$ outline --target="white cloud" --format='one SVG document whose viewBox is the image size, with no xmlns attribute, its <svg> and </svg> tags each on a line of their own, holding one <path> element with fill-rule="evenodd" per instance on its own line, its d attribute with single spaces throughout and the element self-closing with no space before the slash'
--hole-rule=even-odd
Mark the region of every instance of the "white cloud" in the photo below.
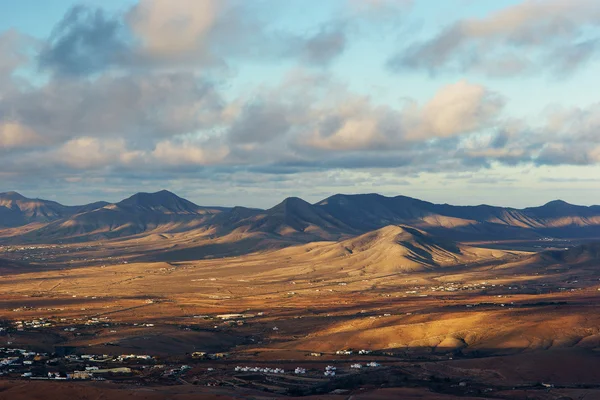
<svg viewBox="0 0 600 400">
<path fill-rule="evenodd" d="M 163 163 L 171 166 L 200 165 L 212 165 L 222 163 L 229 153 L 228 147 L 222 146 L 212 147 L 207 145 L 203 147 L 202 145 L 191 141 L 186 141 L 179 143 L 175 143 L 171 141 L 163 141 L 158 143 L 152 153 L 155 162 Z"/>
<path fill-rule="evenodd" d="M 9 122 L 11 121 L 4 122 L 0 121 L 0 149 L 9 149 L 33 147 L 43 144 L 43 138 L 31 128 L 16 122 Z"/>
<path fill-rule="evenodd" d="M 515 5 L 507 7 L 484 17 L 463 19 L 447 27 L 430 39 L 423 42 L 415 43 L 400 51 L 390 59 L 389 66 L 394 70 L 400 70 L 404 68 L 420 68 L 435 72 L 441 71 L 480 72 L 495 76 L 513 76 L 518 73 L 537 73 L 541 70 L 545 71 L 552 70 L 556 73 L 568 73 L 590 59 L 599 52 L 597 27 L 600 22 L 600 9 L 596 0 L 527 0 Z M 595 39 L 589 41 L 590 35 Z"/>
<path fill-rule="evenodd" d="M 85 137 L 80 137 L 68 141 L 57 149 L 47 152 L 44 158 L 57 164 L 67 166 L 76 169 L 92 169 L 130 164 L 141 161 L 142 152 L 128 150 L 124 139 L 112 139 L 102 140 L 97 138 Z"/>
<path fill-rule="evenodd" d="M 226 6 L 227 0 L 179 0 L 175 1 L 167 0 L 142 0 L 130 10 L 127 17 L 129 23 L 133 31 L 142 43 L 142 49 L 150 55 L 158 57 L 179 56 L 183 54 L 207 52 L 205 48 L 210 30 L 214 27 L 219 11 Z"/>
<path fill-rule="evenodd" d="M 412 120 L 416 117 L 417 121 L 413 129 L 408 130 L 408 137 L 415 140 L 420 140 L 432 137 L 449 137 L 471 132 L 491 126 L 504 106 L 504 101 L 501 96 L 492 92 L 483 86 L 463 80 L 456 83 L 444 86 L 419 110 L 411 110 L 405 114 L 408 120 Z M 410 115 L 410 111 L 414 112 L 414 116 Z"/>
</svg>

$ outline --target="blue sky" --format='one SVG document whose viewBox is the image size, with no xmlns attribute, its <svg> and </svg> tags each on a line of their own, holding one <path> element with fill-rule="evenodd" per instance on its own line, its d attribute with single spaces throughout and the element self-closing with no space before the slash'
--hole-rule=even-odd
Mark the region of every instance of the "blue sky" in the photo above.
<svg viewBox="0 0 600 400">
<path fill-rule="evenodd" d="M 270 207 L 288 195 L 316 201 L 335 193 L 363 193 L 402 194 L 436 202 L 530 206 L 558 198 L 579 204 L 600 204 L 600 105 L 596 89 L 600 67 L 600 8 L 594 0 L 435 1 L 429 0 L 330 0 L 321 2 L 262 0 L 196 0 L 10 1 L 0 0 L 0 192 L 11 190 L 72 204 L 102 199 L 114 202 L 137 191 L 169 189 L 200 204 Z"/>
</svg>

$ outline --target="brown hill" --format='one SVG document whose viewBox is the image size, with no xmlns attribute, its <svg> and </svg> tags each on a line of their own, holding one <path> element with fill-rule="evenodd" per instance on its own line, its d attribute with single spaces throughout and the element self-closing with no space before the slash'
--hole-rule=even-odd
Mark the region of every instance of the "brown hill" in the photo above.
<svg viewBox="0 0 600 400">
<path fill-rule="evenodd" d="M 283 256 L 292 256 L 296 259 L 314 263 L 316 268 L 327 268 L 342 269 L 346 272 L 353 271 L 360 271 L 364 273 L 391 273 L 426 270 L 509 256 L 508 252 L 469 247 L 435 237 L 421 230 L 407 226 L 397 226 L 391 225 L 362 235 L 335 243 L 327 242 L 312 243 L 304 246 L 288 248 L 281 251 Z"/>
</svg>

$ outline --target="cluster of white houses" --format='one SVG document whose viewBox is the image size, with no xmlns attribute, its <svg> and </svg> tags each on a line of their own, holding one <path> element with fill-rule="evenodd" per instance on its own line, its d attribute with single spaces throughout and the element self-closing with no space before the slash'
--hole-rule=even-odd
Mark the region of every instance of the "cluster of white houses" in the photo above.
<svg viewBox="0 0 600 400">
<path fill-rule="evenodd" d="M 285 370 L 281 368 L 256 367 L 250 367 L 246 366 L 242 367 L 240 366 L 236 366 L 234 370 L 237 372 L 259 372 L 263 373 L 280 374 L 284 374 Z"/>
<path fill-rule="evenodd" d="M 334 353 L 337 355 L 351 355 L 353 354 L 353 350 L 345 349 L 343 350 L 338 350 Z M 357 354 L 362 355 L 366 355 L 371 354 L 371 351 L 369 350 L 362 349 L 358 351 Z"/>
</svg>

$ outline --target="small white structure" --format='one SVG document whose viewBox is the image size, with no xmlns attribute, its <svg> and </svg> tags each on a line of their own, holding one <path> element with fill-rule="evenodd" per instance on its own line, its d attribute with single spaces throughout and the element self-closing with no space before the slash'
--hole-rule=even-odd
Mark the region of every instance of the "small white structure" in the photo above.
<svg viewBox="0 0 600 400">
<path fill-rule="evenodd" d="M 367 355 L 371 353 L 371 351 L 369 350 L 363 350 L 365 349 L 361 350 L 357 353 L 360 355 Z"/>
<path fill-rule="evenodd" d="M 542 383 L 542 386 L 549 389 L 550 388 L 554 388 L 554 384 L 544 383 Z"/>
<path fill-rule="evenodd" d="M 361 369 L 362 367 L 363 366 L 359 363 L 355 363 L 357 364 L 352 364 L 350 367 L 350 368 L 355 369 Z"/>
<path fill-rule="evenodd" d="M 371 363 L 367 363 L 366 366 L 371 367 L 379 367 L 380 365 L 379 363 L 375 362 L 369 362 Z"/>
<path fill-rule="evenodd" d="M 306 373 L 306 369 L 299 367 L 297 367 L 294 372 L 296 374 L 304 374 Z"/>
</svg>

